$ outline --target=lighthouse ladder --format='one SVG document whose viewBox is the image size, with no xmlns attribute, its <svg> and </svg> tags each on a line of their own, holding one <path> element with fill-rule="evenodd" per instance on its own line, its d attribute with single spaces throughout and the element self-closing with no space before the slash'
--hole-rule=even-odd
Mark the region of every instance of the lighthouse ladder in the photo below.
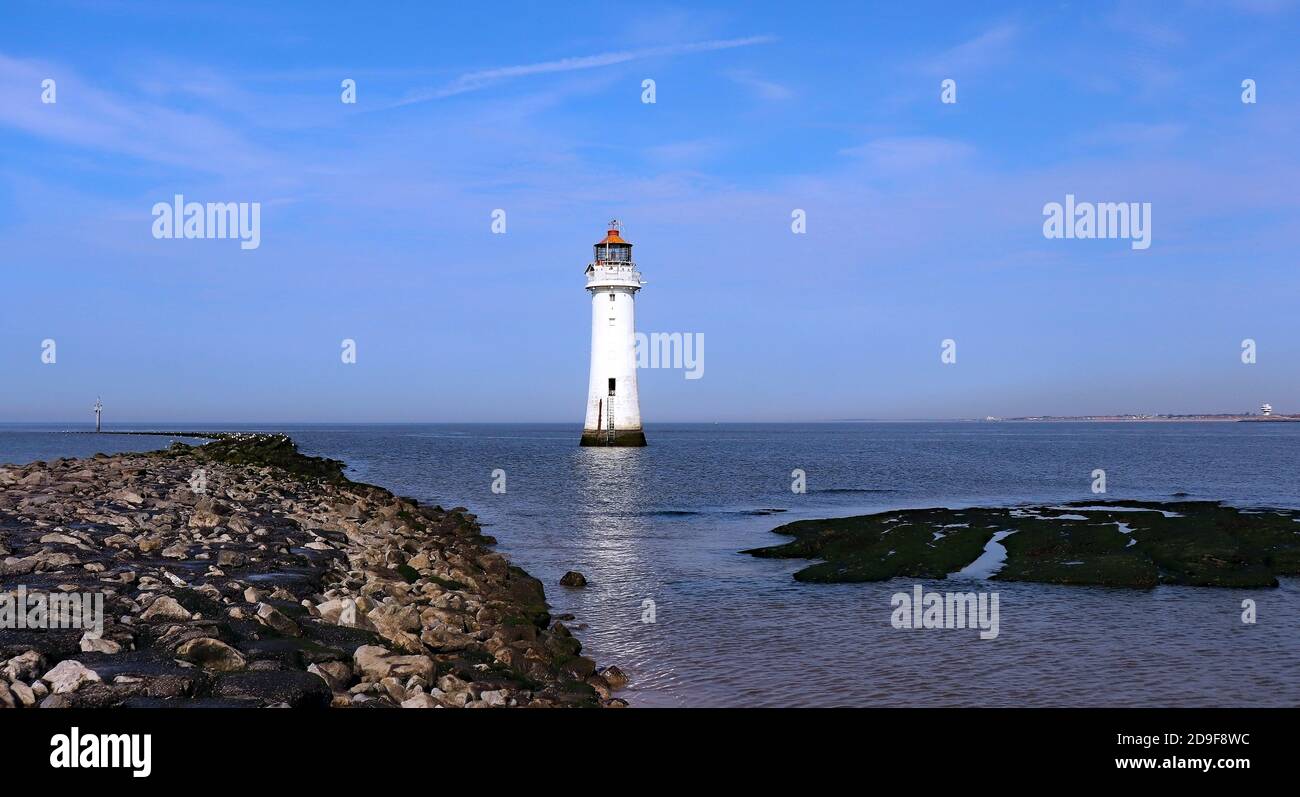
<svg viewBox="0 0 1300 797">
<path fill-rule="evenodd" d="M 613 401 L 607 402 L 607 422 L 606 439 L 608 444 L 613 444 L 615 437 Z"/>
</svg>

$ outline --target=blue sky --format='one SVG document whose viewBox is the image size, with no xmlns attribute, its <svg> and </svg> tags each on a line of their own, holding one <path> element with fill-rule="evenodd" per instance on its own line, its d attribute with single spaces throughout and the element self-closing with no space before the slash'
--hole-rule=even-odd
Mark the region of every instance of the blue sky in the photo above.
<svg viewBox="0 0 1300 797">
<path fill-rule="evenodd" d="M 0 421 L 84 419 L 97 393 L 119 421 L 581 421 L 587 377 L 590 311 L 581 273 L 607 218 L 621 217 L 648 284 L 636 301 L 640 330 L 704 334 L 704 379 L 665 369 L 640 372 L 642 411 L 647 422 L 942 418 L 1077 413 L 1239 411 L 1267 402 L 1300 413 L 1300 343 L 1297 338 L 1300 183 L 1300 7 L 1280 1 L 1130 3 L 653 5 L 624 3 L 410 4 L 361 11 L 339 4 L 109 2 L 6 3 L 0 49 Z M 179 192 L 191 200 L 261 202 L 261 247 L 245 252 L 231 240 L 154 240 L 151 207 Z M 1142 252 L 1119 240 L 1046 240 L 1041 209 L 1069 193 L 1089 202 L 1152 202 L 1152 247 Z M 1258 341 L 1258 363 L 1241 364 L 1242 339 Z M 357 341 L 357 364 L 340 362 L 341 339 Z M 57 104 L 41 103 L 42 79 L 57 80 Z M 940 103 L 940 81 L 956 80 L 957 103 Z M 342 79 L 357 81 L 357 104 L 340 102 Z M 508 233 L 491 234 L 491 212 L 506 209 Z M 790 232 L 792 209 L 807 211 L 807 234 Z M 957 341 L 957 363 L 940 363 L 940 342 Z M 1257 81 L 1258 103 L 1240 102 L 1244 78 Z M 40 361 L 45 338 L 57 341 L 57 363 Z M 656 80 L 656 103 L 641 103 L 644 79 Z"/>
</svg>

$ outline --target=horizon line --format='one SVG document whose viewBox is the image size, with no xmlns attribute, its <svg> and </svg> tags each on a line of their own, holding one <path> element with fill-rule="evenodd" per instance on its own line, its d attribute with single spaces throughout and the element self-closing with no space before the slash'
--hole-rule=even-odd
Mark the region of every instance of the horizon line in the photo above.
<svg viewBox="0 0 1300 797">
<path fill-rule="evenodd" d="M 814 419 L 788 420 L 673 420 L 646 422 L 646 426 L 681 425 L 780 425 L 803 424 L 895 423 L 935 423 L 940 422 L 963 423 L 1093 421 L 1186 420 L 1190 422 L 1204 418 L 1266 417 L 1259 413 L 1226 412 L 1208 413 L 1138 413 L 1059 415 L 1048 414 L 1017 416 Z M 191 431 L 205 427 L 236 426 L 312 426 L 489 425 L 541 425 L 582 427 L 583 421 L 510 420 L 506 421 L 441 420 L 233 420 L 214 421 L 171 420 L 114 421 L 111 428 L 105 422 L 103 432 L 142 431 L 131 427 L 149 425 L 186 426 Z M 94 420 L 52 420 L 20 421 L 0 420 L 0 426 L 94 426 Z M 1286 413 L 1275 413 L 1273 417 L 1291 417 Z"/>
</svg>

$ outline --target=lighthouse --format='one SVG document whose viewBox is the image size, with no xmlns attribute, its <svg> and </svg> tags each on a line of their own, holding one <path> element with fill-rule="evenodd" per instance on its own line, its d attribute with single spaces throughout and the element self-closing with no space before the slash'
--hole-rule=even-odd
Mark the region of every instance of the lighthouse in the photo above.
<svg viewBox="0 0 1300 797">
<path fill-rule="evenodd" d="M 646 442 L 640 416 L 636 370 L 634 297 L 644 284 L 631 255 L 632 245 L 621 237 L 619 221 L 610 221 L 606 237 L 594 245 L 594 259 L 586 268 L 586 288 L 591 295 L 592 322 L 590 373 L 586 413 L 581 442 L 582 446 L 645 446 Z"/>
</svg>

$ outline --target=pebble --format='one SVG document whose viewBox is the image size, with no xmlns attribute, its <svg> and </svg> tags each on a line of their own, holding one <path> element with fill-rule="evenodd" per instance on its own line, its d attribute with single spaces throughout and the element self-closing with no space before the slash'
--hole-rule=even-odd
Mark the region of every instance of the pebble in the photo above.
<svg viewBox="0 0 1300 797">
<path fill-rule="evenodd" d="M 61 662 L 40 678 L 48 684 L 53 694 L 58 695 L 74 692 L 85 683 L 101 680 L 99 675 L 94 671 L 87 668 L 78 661 L 69 659 Z"/>
</svg>

